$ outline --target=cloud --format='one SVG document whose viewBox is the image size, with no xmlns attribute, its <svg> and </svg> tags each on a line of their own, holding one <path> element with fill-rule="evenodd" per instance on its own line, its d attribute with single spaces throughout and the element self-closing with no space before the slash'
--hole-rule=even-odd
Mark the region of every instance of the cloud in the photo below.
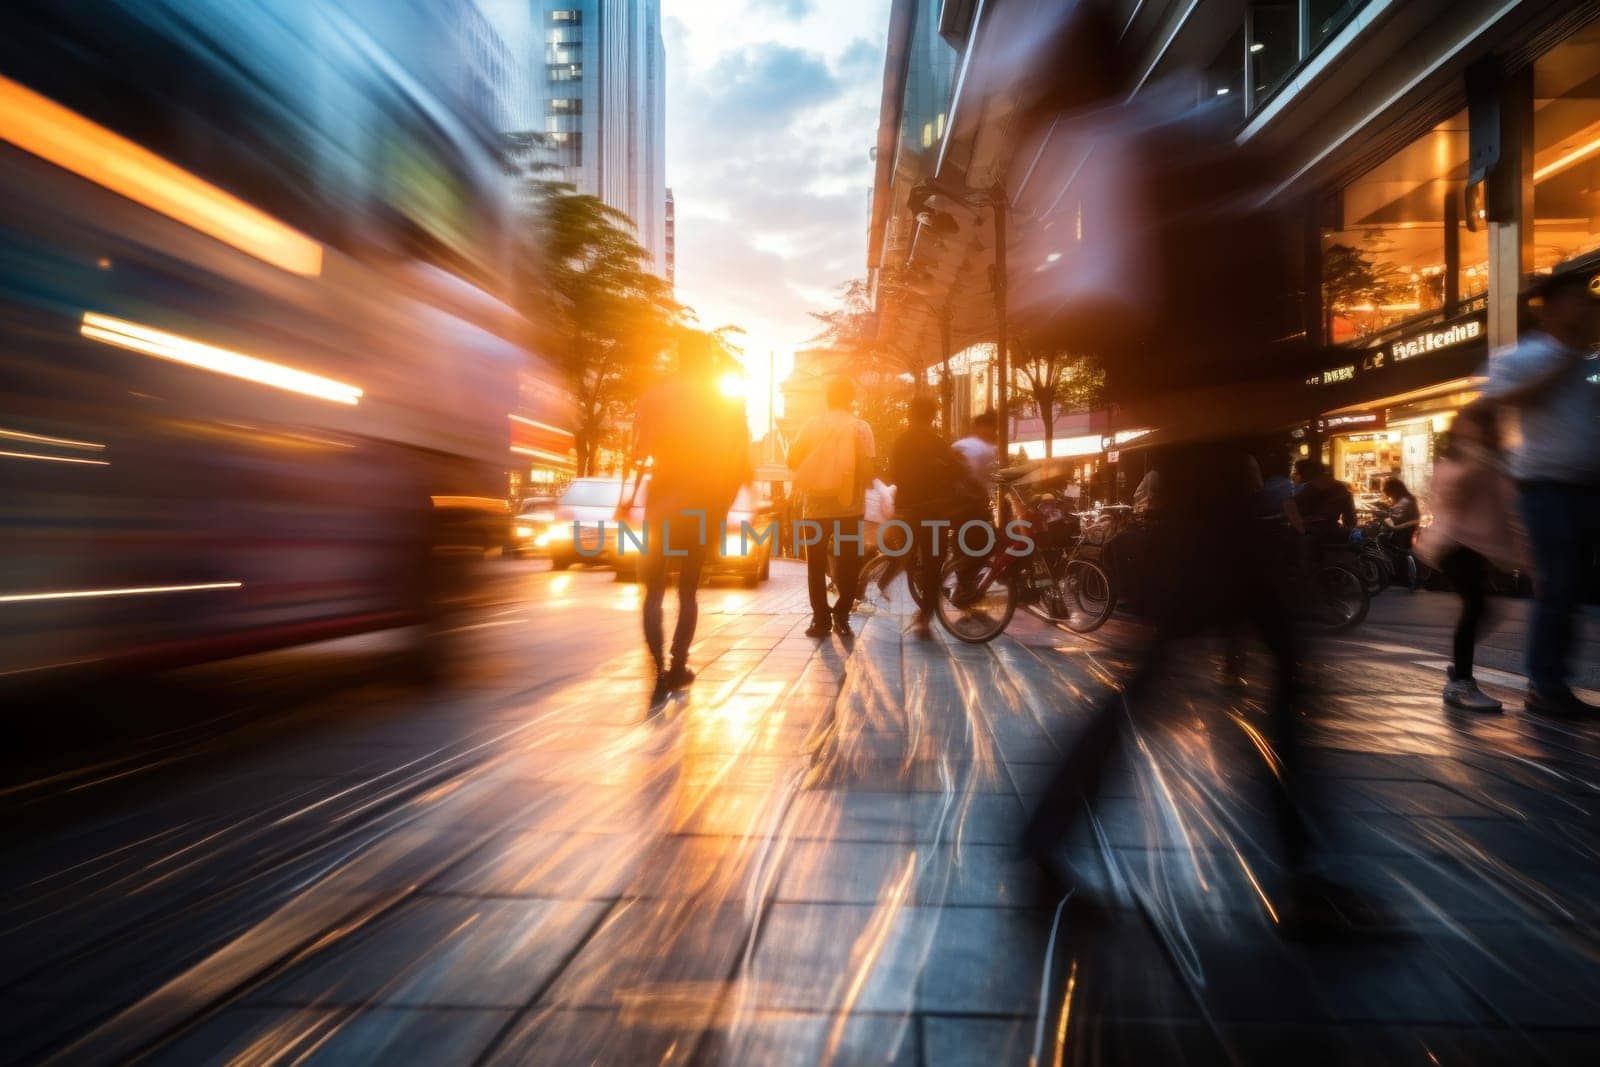
<svg viewBox="0 0 1600 1067">
<path fill-rule="evenodd" d="M 736 323 L 748 329 L 747 350 L 756 358 L 772 348 L 782 353 L 805 345 L 819 328 L 809 313 L 829 307 L 840 282 L 864 275 L 869 191 L 874 171 L 868 152 L 875 142 L 889 0 L 689 0 L 676 6 L 664 25 L 668 54 L 668 175 L 678 203 L 677 294 L 708 324 Z"/>
<path fill-rule="evenodd" d="M 802 20 L 812 13 L 814 6 L 811 0 L 750 0 L 752 8 L 762 11 L 771 11 L 793 20 Z"/>
<path fill-rule="evenodd" d="M 715 64 L 701 84 L 706 113 L 713 121 L 728 122 L 761 121 L 782 123 L 801 111 L 835 97 L 841 86 L 820 54 L 777 43 L 768 43 L 728 55 Z"/>
</svg>

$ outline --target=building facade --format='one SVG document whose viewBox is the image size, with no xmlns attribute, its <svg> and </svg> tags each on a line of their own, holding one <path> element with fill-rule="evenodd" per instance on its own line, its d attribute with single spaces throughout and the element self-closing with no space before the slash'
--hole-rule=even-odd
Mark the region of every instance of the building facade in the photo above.
<svg viewBox="0 0 1600 1067">
<path fill-rule="evenodd" d="M 502 17 L 526 27 L 518 64 L 522 72 L 519 105 L 510 109 L 527 123 L 518 132 L 537 134 L 541 145 L 522 162 L 544 179 L 566 182 L 628 215 L 655 272 L 667 278 L 665 155 L 665 56 L 659 0 L 519 0 L 527 9 L 505 12 Z M 507 0 L 494 0 L 502 11 Z"/>
<path fill-rule="evenodd" d="M 676 234 L 675 199 L 669 187 L 665 193 L 664 228 L 664 255 L 665 277 L 669 285 L 675 285 L 675 260 Z"/>
<path fill-rule="evenodd" d="M 1271 311 L 1278 340 L 1247 367 L 1226 367 L 1228 383 L 1248 379 L 1259 407 L 1272 410 L 1295 454 L 1324 456 L 1339 477 L 1365 493 L 1392 473 L 1426 494 L 1439 435 L 1477 392 L 1488 351 L 1519 337 L 1523 296 L 1534 277 L 1554 271 L 1600 274 L 1600 5 L 1590 2 L 1436 0 L 1297 0 L 1229 5 L 1110 0 L 1094 37 L 1118 114 L 1143 118 L 1187 108 L 1186 119 L 1261 166 L 1249 192 L 1282 223 L 1268 276 L 1248 303 Z M 992 296 L 995 277 L 1011 283 L 1012 329 L 1041 327 L 1051 312 L 1025 302 L 1028 286 L 1058 274 L 1050 295 L 1136 285 L 1140 274 L 1116 259 L 1129 223 L 1112 138 L 1083 153 L 1064 118 L 1071 106 L 1084 26 L 1019 0 L 894 4 L 878 171 L 868 265 L 878 278 L 880 320 L 905 343 L 934 351 L 938 307 L 953 305 L 956 345 L 996 336 L 995 314 L 980 301 L 962 310 L 963 294 Z M 963 215 L 945 200 L 960 229 L 942 233 L 894 187 L 902 164 L 881 154 L 887 137 L 901 135 L 913 77 L 894 68 L 897 45 L 914 64 L 917 21 L 935 12 L 958 57 L 941 136 L 935 126 L 929 176 L 943 188 L 1002 197 L 1007 207 L 1007 260 L 997 264 L 991 214 Z M 1130 457 L 1115 435 L 1162 427 L 1133 394 L 1111 426 L 1101 470 Z M 1171 276 L 1170 264 L 1140 260 L 1146 277 Z M 914 279 L 911 294 L 886 283 L 897 275 Z"/>
</svg>

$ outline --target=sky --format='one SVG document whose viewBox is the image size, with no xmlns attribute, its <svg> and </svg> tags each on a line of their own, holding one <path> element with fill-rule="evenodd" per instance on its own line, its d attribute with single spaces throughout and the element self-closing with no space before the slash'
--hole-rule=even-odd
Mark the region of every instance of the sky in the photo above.
<svg viewBox="0 0 1600 1067">
<path fill-rule="evenodd" d="M 667 57 L 667 181 L 677 201 L 676 278 L 678 300 L 691 306 L 706 329 L 731 324 L 745 328 L 746 367 L 751 371 L 750 415 L 757 433 L 765 430 L 768 351 L 775 351 L 779 380 L 787 373 L 793 350 L 806 347 L 818 326 L 808 313 L 833 306 L 840 285 L 864 274 L 869 202 L 890 0 L 663 0 L 663 32 Z"/>
</svg>

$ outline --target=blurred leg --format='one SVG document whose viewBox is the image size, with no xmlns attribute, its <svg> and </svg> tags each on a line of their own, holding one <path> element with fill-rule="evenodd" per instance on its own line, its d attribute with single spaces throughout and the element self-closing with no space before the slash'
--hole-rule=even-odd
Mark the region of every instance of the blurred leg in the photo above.
<svg viewBox="0 0 1600 1067">
<path fill-rule="evenodd" d="M 825 542 L 806 547 L 807 587 L 813 622 L 821 623 L 830 620 L 830 615 L 827 594 L 827 586 L 829 551 Z"/>
<path fill-rule="evenodd" d="M 1442 570 L 1461 599 L 1461 611 L 1453 637 L 1453 665 L 1455 677 L 1459 679 L 1469 679 L 1473 677 L 1475 646 L 1486 607 L 1487 564 L 1483 557 L 1470 549 L 1456 548 L 1440 561 Z"/>
<path fill-rule="evenodd" d="M 831 547 L 835 555 L 835 579 L 838 590 L 838 598 L 832 612 L 835 621 L 847 621 L 855 602 L 864 552 L 864 541 L 833 537 Z M 854 536 L 859 519 L 842 519 L 839 528 L 846 535 Z"/>
<path fill-rule="evenodd" d="M 1535 612 L 1527 650 L 1527 666 L 1531 683 L 1542 692 L 1557 692 L 1566 685 L 1568 656 L 1572 635 L 1572 617 L 1576 610 L 1581 568 L 1582 537 L 1578 528 L 1578 492 L 1570 487 L 1544 483 L 1526 483 L 1521 487 L 1522 503 L 1535 563 Z"/>
<path fill-rule="evenodd" d="M 663 654 L 664 635 L 663 620 L 663 605 L 666 583 L 666 558 L 660 553 L 659 529 L 650 531 L 650 551 L 646 552 L 641 562 L 641 576 L 646 589 L 643 604 L 643 625 L 646 642 L 658 672 L 664 669 Z"/>
<path fill-rule="evenodd" d="M 703 542 L 697 541 L 687 547 L 687 555 L 681 558 L 678 585 L 678 614 L 671 651 L 673 668 L 680 668 L 686 665 L 686 658 L 696 630 L 698 613 L 697 594 L 707 549 Z M 657 614 L 657 624 L 659 629 L 660 610 L 658 605 Z"/>
</svg>

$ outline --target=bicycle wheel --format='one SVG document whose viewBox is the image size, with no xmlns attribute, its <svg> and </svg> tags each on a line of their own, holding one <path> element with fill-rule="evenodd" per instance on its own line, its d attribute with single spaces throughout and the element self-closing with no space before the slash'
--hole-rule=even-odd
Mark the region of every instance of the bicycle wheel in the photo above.
<svg viewBox="0 0 1600 1067">
<path fill-rule="evenodd" d="M 1063 617 L 1056 620 L 1078 634 L 1095 631 L 1111 616 L 1116 604 L 1116 597 L 1112 582 L 1104 570 L 1088 559 L 1075 558 L 1067 560 L 1057 581 L 1056 600 L 1066 609 Z"/>
<path fill-rule="evenodd" d="M 888 597 L 887 585 L 890 575 L 889 559 L 881 554 L 872 557 L 862 566 L 858 577 L 856 597 L 857 606 L 864 608 L 869 607 L 875 610 L 886 602 Z"/>
<path fill-rule="evenodd" d="M 987 643 L 1003 632 L 1015 613 L 1019 598 L 1015 573 L 996 574 L 981 593 L 971 591 L 973 587 L 982 586 L 996 564 L 991 559 L 972 569 L 976 562 L 958 555 L 946 561 L 941 571 L 941 583 L 936 600 L 936 612 L 942 625 L 954 637 L 966 643 Z"/>
<path fill-rule="evenodd" d="M 1372 555 L 1362 554 L 1352 562 L 1352 566 L 1360 578 L 1369 597 L 1376 595 L 1384 588 L 1385 582 L 1384 572 L 1378 561 Z"/>
<path fill-rule="evenodd" d="M 1370 607 L 1370 599 L 1360 578 L 1353 570 L 1338 564 L 1326 564 L 1316 569 L 1315 582 L 1320 610 L 1317 622 L 1332 632 L 1342 632 L 1360 624 L 1365 618 Z"/>
</svg>

